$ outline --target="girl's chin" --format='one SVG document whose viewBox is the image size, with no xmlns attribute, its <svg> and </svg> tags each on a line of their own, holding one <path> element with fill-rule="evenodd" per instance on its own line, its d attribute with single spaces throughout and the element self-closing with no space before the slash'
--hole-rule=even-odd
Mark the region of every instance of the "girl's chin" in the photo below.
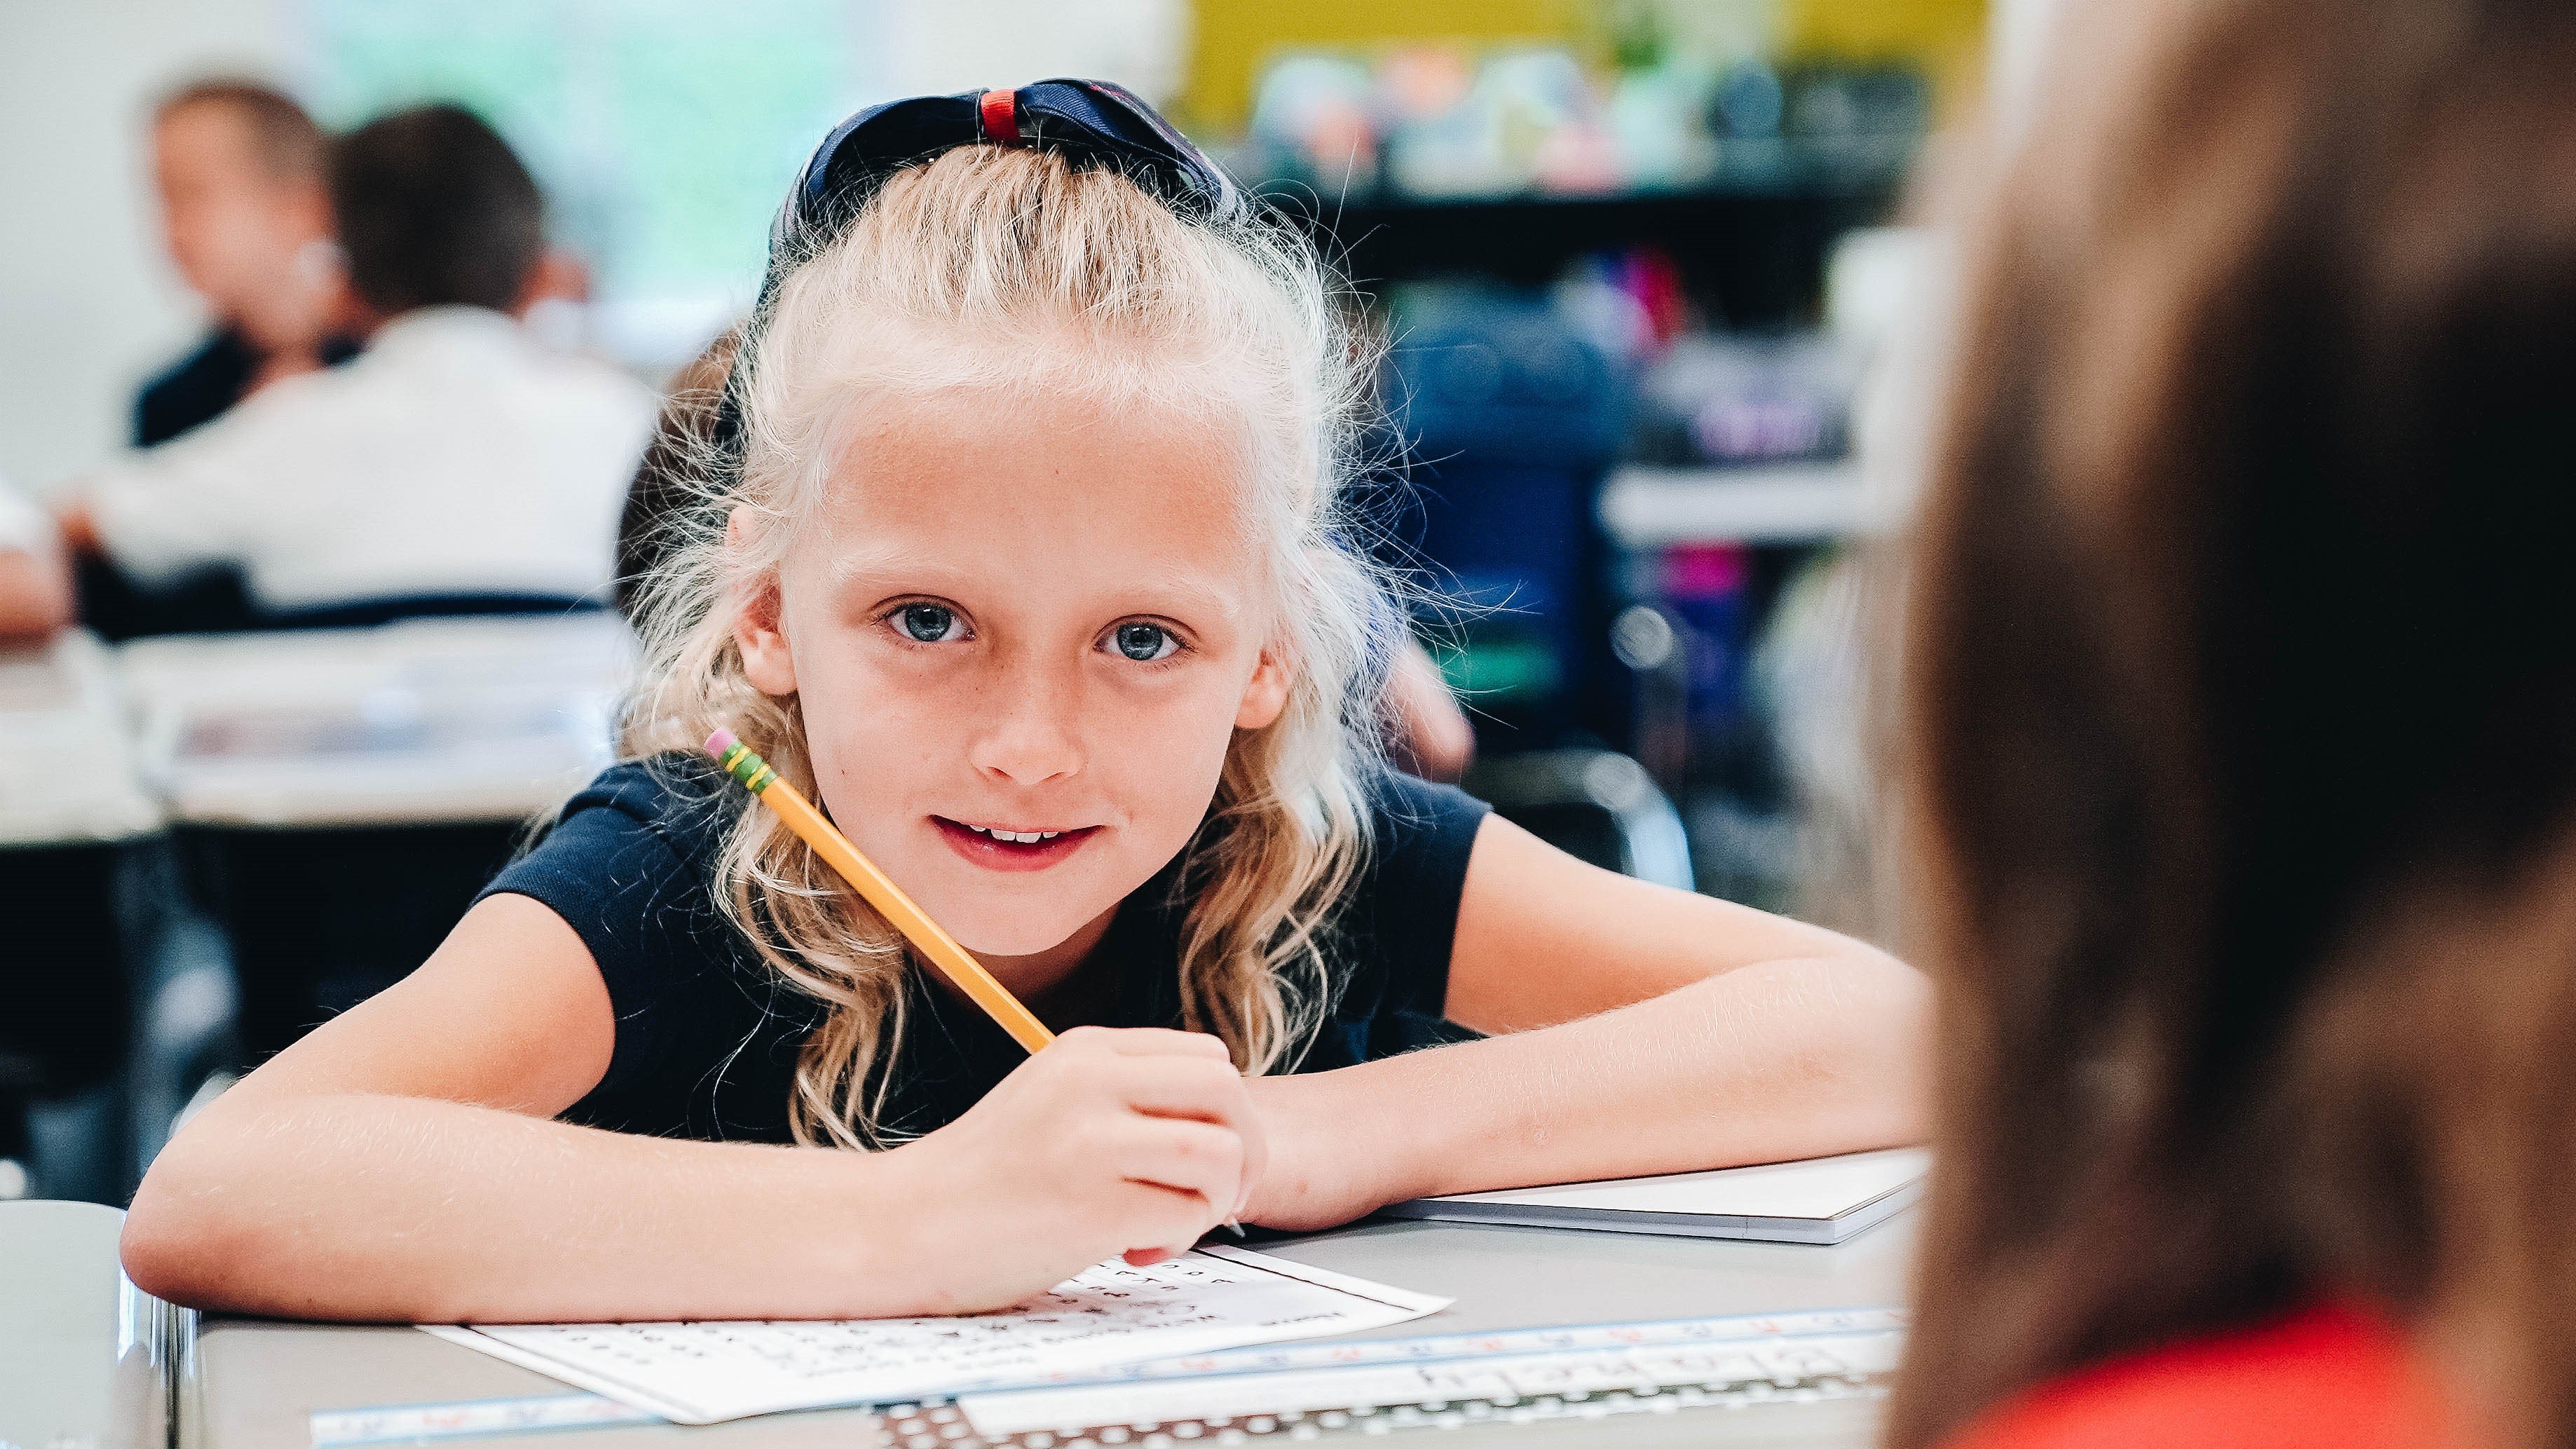
<svg viewBox="0 0 2576 1449">
<path fill-rule="evenodd" d="M 982 914 L 962 915 L 954 922 L 931 912 L 971 954 L 988 960 L 1039 957 L 1066 947 L 1080 939 L 1088 944 L 1092 935 L 1086 929 L 1100 913 L 1050 911 L 998 920 Z"/>
</svg>

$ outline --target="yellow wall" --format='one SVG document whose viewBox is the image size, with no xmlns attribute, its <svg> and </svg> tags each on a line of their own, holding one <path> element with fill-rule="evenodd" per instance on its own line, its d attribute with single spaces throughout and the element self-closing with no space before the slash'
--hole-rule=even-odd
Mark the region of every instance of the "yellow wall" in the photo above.
<svg viewBox="0 0 2576 1449">
<path fill-rule="evenodd" d="M 1945 106 L 1972 92 L 1982 67 L 1987 0 L 1783 0 L 1782 45 L 1791 58 L 1830 57 L 1857 60 L 1911 59 L 1923 65 L 1934 81 L 1936 103 Z"/>
<path fill-rule="evenodd" d="M 1597 53 L 1604 38 L 1611 0 L 1197 0 L 1190 79 L 1179 109 L 1187 124 L 1221 134 L 1242 126 L 1261 71 L 1276 51 L 1310 46 L 1365 47 L 1408 40 L 1555 41 Z M 1782 42 L 1787 56 L 1922 60 L 1947 86 L 1972 65 L 1982 38 L 1987 0 L 1780 0 Z M 1660 0 L 1678 8 L 1691 0 Z"/>
<path fill-rule="evenodd" d="M 1268 59 L 1276 50 L 1323 45 L 1364 45 L 1392 41 L 1439 39 L 1573 41 L 1584 31 L 1592 7 L 1583 0 L 1197 0 L 1189 86 L 1181 109 L 1191 123 L 1221 132 L 1239 129 L 1248 114 L 1252 92 Z"/>
<path fill-rule="evenodd" d="M 1783 7 L 1783 41 L 1791 55 L 1828 55 L 1858 59 L 1917 57 L 1945 53 L 1961 45 L 1976 45 L 1982 38 L 1986 7 L 1984 0 L 1785 0 Z"/>
</svg>

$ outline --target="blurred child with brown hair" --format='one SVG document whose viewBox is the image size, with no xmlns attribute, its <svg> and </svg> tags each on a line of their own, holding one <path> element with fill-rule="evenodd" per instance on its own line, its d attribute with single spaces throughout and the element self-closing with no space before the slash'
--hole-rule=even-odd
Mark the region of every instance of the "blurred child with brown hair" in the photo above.
<svg viewBox="0 0 2576 1449">
<path fill-rule="evenodd" d="M 2563 556 L 2576 521 L 2567 475 L 2576 374 L 2576 10 L 2520 0 L 2178 0 L 2069 9 L 2069 60 L 1972 240 L 1969 299 L 1914 566 L 1906 660 L 1908 777 L 1940 1020 L 1936 1168 L 1915 1327 L 1888 1441 L 1897 1447 L 2576 1445 L 2575 1257 L 2576 1096 L 2567 1083 L 2576 1016 L 2576 633 Z"/>
</svg>

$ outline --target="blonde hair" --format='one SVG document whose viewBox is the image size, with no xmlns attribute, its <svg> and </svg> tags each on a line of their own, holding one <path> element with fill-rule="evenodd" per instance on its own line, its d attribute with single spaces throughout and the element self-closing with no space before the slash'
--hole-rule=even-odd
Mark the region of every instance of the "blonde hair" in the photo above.
<svg viewBox="0 0 2576 1449">
<path fill-rule="evenodd" d="M 1073 168 L 1050 153 L 970 146 L 894 174 L 843 230 L 787 271 L 745 345 L 737 378 L 745 432 L 739 471 L 709 457 L 671 554 L 646 585 L 643 665 L 621 738 L 628 757 L 692 750 L 718 725 L 732 729 L 802 792 L 815 790 L 798 700 L 767 696 L 749 682 L 731 631 L 738 601 L 765 585 L 823 496 L 852 420 L 875 400 L 955 388 L 1041 388 L 1114 407 L 1144 403 L 1205 418 L 1236 443 L 1248 529 L 1265 563 L 1275 624 L 1268 648 L 1289 669 L 1290 698 L 1276 722 L 1231 739 L 1209 814 L 1183 853 L 1179 983 L 1185 1025 L 1220 1037 L 1247 1073 L 1291 1067 L 1331 1005 L 1327 933 L 1333 907 L 1369 846 L 1362 776 L 1374 763 L 1383 660 L 1399 620 L 1383 577 L 1344 543 L 1344 487 L 1354 473 L 1374 353 L 1310 245 L 1276 221 L 1186 219 L 1113 171 Z M 906 952 L 898 936 L 767 810 L 738 808 L 717 868 L 716 900 L 769 967 L 828 1011 L 802 1048 L 789 1113 L 797 1141 L 865 1147 L 891 1139 L 881 1122 L 906 996 Z M 747 526 L 728 542 L 726 519 L 738 511 Z"/>
</svg>

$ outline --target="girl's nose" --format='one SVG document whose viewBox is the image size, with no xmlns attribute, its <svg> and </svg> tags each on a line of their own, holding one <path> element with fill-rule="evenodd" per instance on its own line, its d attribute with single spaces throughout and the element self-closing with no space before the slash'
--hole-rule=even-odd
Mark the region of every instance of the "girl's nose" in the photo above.
<svg viewBox="0 0 2576 1449">
<path fill-rule="evenodd" d="M 1078 706 L 1077 684 L 1042 668 L 1024 667 L 1002 669 L 994 687 L 984 692 L 985 717 L 974 723 L 970 760 L 977 770 L 1026 786 L 1061 779 L 1078 773 L 1086 761 L 1075 719 Z"/>
</svg>

